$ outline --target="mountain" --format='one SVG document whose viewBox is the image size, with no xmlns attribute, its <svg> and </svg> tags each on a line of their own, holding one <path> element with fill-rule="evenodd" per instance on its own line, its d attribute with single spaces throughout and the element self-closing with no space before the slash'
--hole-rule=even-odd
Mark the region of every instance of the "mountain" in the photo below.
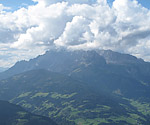
<svg viewBox="0 0 150 125">
<path fill-rule="evenodd" d="M 96 124 L 127 124 L 131 125 L 138 124 L 150 124 L 149 118 L 150 114 L 150 63 L 149 63 L 130 55 L 117 53 L 112 51 L 81 51 L 51 50 L 40 56 L 36 58 L 29 61 L 22 61 L 17 63 L 12 67 L 6 71 L 0 74 L 1 81 L 0 82 L 0 99 L 6 100 L 16 104 L 20 105 L 29 111 L 40 115 L 49 116 L 59 124 L 69 125 L 74 124 L 81 124 L 85 125 Z"/>
<path fill-rule="evenodd" d="M 131 97 L 141 97 L 144 95 L 149 98 L 149 88 L 146 87 L 150 85 L 150 63 L 149 63 L 137 58 L 130 55 L 122 54 L 111 51 L 73 51 L 59 50 L 61 51 L 51 50 L 53 51 L 48 51 L 47 53 L 29 61 L 22 61 L 17 63 L 12 67 L 6 71 L 0 74 L 0 78 L 7 78 L 16 74 L 23 73 L 23 72 L 38 69 L 44 69 L 49 71 L 56 72 L 69 76 L 88 84 L 96 91 L 106 91 L 109 93 L 111 93 L 116 90 L 119 89 L 124 96 Z"/>
<path fill-rule="evenodd" d="M 21 107 L 14 104 L 12 104 L 8 102 L 4 101 L 0 101 L 0 125 L 56 125 L 56 123 L 49 119 L 49 118 L 37 115 L 32 114 L 26 111 L 22 108 Z"/>
<path fill-rule="evenodd" d="M 127 54 L 123 54 L 116 52 L 115 52 L 111 50 L 97 50 L 96 52 L 98 53 L 105 58 L 106 62 L 110 64 L 118 64 L 122 65 L 131 64 L 139 64 L 146 63 L 141 59 L 139 59 L 134 56 Z"/>
<path fill-rule="evenodd" d="M 22 61 L 18 62 L 12 67 L 6 71 L 1 73 L 0 74 L 0 79 L 2 79 L 7 78 L 16 74 L 31 70 L 38 69 L 45 69 L 51 71 L 69 74 L 74 70 L 78 68 L 79 66 L 86 67 L 90 66 L 96 63 L 106 71 L 110 71 L 116 74 L 121 74 L 130 77 L 134 77 L 134 79 L 138 79 L 144 81 L 142 82 L 150 83 L 150 79 L 149 75 L 150 71 L 150 64 L 149 62 L 145 62 L 141 59 L 137 59 L 136 57 L 126 54 L 122 54 L 109 50 L 89 51 L 74 51 L 58 50 L 60 51 L 54 50 L 52 50 L 47 52 L 43 55 L 41 55 L 36 58 L 32 59 L 29 61 Z"/>
<path fill-rule="evenodd" d="M 4 99 L 16 104 L 20 105 L 33 113 L 37 114 L 51 117 L 54 121 L 61 125 L 87 124 L 107 124 L 105 123 L 114 124 L 135 124 L 137 123 L 146 124 L 150 123 L 149 119 L 150 113 L 150 109 L 148 101 L 140 103 L 140 100 L 136 100 L 133 98 L 128 98 L 123 95 L 120 89 L 117 89 L 111 93 L 103 90 L 99 88 L 99 91 L 95 91 L 91 85 L 82 81 L 75 80 L 75 79 L 69 76 L 64 75 L 56 73 L 40 69 L 42 70 L 35 70 L 29 71 L 19 74 L 7 79 L 0 81 L 0 99 Z"/>
<path fill-rule="evenodd" d="M 131 55 L 127 54 L 123 54 L 116 52 L 114 52 L 110 50 L 98 50 L 97 53 L 104 57 L 106 61 L 106 63 L 112 65 L 121 69 L 122 70 L 124 70 L 124 74 L 128 74 L 128 76 L 133 77 L 135 79 L 137 79 L 145 83 L 149 84 L 150 82 L 150 63 L 148 62 L 146 62 L 141 59 L 139 59 Z M 115 71 L 118 73 L 121 73 L 117 71 Z"/>
<path fill-rule="evenodd" d="M 58 51 L 54 50 L 46 52 L 44 55 L 39 56 L 36 58 L 29 61 L 22 61 L 18 62 L 12 67 L 6 71 L 0 74 L 0 79 L 7 78 L 13 75 L 27 71 L 37 69 L 44 69 L 56 72 L 60 72 L 67 73 L 71 72 L 77 67 L 82 65 L 85 66 L 90 64 L 91 63 L 98 63 L 102 65 L 106 64 L 105 63 L 105 59 L 98 54 L 94 51 L 75 51 L 69 52 L 65 50 Z"/>
</svg>

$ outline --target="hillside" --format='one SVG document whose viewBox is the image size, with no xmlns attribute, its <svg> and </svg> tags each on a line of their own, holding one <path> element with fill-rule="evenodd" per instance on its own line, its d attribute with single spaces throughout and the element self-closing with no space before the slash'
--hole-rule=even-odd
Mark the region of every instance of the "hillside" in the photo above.
<svg viewBox="0 0 150 125">
<path fill-rule="evenodd" d="M 5 101 L 0 101 L 0 125 L 56 125 L 56 123 L 49 119 L 49 118 L 37 115 L 32 114 L 26 111 L 22 108 L 19 106 L 9 103 Z"/>
<path fill-rule="evenodd" d="M 150 123 L 149 118 L 150 112 L 149 102 L 144 102 L 142 103 L 138 100 L 132 98 L 128 98 L 123 95 L 122 94 L 120 89 L 115 88 L 116 90 L 111 93 L 103 90 L 99 88 L 99 91 L 95 91 L 95 89 L 90 84 L 79 81 L 67 76 L 56 73 L 51 72 L 44 70 L 32 70 L 34 71 L 29 71 L 12 77 L 8 79 L 2 80 L 0 83 L 0 99 L 8 100 L 13 103 L 18 104 L 27 109 L 27 110 L 40 115 L 48 116 L 55 120 L 59 124 L 81 124 L 79 123 L 86 124 L 98 124 L 96 123 L 102 124 L 106 123 L 115 124 L 134 124 L 139 123 L 146 124 Z"/>
</svg>

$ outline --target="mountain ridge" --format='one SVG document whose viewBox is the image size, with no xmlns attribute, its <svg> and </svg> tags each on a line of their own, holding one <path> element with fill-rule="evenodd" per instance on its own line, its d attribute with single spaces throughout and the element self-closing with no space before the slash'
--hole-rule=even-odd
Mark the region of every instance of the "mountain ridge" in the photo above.
<svg viewBox="0 0 150 125">
<path fill-rule="evenodd" d="M 150 69 L 146 67 L 150 67 L 150 63 L 149 62 L 145 62 L 141 59 L 139 59 L 133 56 L 127 54 L 123 54 L 109 50 L 99 50 L 93 51 L 95 50 L 89 51 L 85 51 L 81 50 L 77 51 L 57 50 L 50 50 L 52 51 L 48 51 L 43 55 L 37 56 L 37 57 L 28 61 L 23 60 L 18 62 L 13 66 L 7 70 L 1 73 L 0 74 L 0 79 L 7 78 L 16 74 L 31 70 L 36 69 L 45 69 L 56 72 L 61 72 L 62 65 L 63 63 L 63 65 L 67 66 L 63 68 L 63 73 L 66 67 L 71 67 L 64 65 L 68 62 L 75 62 L 79 59 L 81 62 L 80 58 L 82 58 L 82 56 L 84 56 L 89 53 L 92 55 L 91 53 L 93 53 L 94 56 L 95 54 L 101 60 L 103 64 L 107 64 L 128 66 L 135 65 L 142 65 L 147 66 L 143 69 L 146 71 L 148 70 L 149 73 Z M 73 55 L 77 55 L 75 57 L 73 57 L 70 61 L 70 57 Z M 77 56 L 78 56 L 79 56 L 78 59 Z M 74 65 L 76 65 L 75 63 Z M 99 54 L 99 57 L 98 56 Z M 74 61 L 73 59 L 74 58 Z M 76 58 L 76 61 L 75 59 Z M 62 64 L 61 63 L 62 61 Z"/>
</svg>

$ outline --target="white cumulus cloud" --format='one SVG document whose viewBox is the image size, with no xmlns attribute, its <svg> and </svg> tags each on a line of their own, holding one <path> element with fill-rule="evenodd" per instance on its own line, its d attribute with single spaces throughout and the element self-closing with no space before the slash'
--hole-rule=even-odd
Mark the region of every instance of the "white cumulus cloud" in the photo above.
<svg viewBox="0 0 150 125">
<path fill-rule="evenodd" d="M 144 59 L 150 62 L 150 9 L 145 8 L 141 5 L 135 0 L 122 0 L 120 3 L 120 0 L 115 0 L 111 6 L 109 6 L 106 0 L 52 0 L 32 0 L 38 3 L 29 7 L 25 8 L 21 8 L 13 12 L 7 11 L 8 7 L 4 7 L 1 3 L 0 6 L 0 55 L 1 57 L 0 62 L 1 66 L 6 67 L 13 65 L 17 61 L 23 59 L 29 59 L 43 53 L 47 50 L 53 47 L 63 47 L 74 50 L 79 49 L 109 49 L 120 52 L 128 53 Z"/>
</svg>

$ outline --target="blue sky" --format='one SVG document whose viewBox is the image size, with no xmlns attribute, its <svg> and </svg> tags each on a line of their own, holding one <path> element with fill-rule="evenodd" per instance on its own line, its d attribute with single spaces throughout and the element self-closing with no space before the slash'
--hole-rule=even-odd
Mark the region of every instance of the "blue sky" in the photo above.
<svg viewBox="0 0 150 125">
<path fill-rule="evenodd" d="M 5 6 L 11 7 L 11 10 L 16 10 L 21 7 L 26 7 L 27 5 L 31 5 L 36 4 L 31 0 L 1 0 L 0 3 L 4 5 Z M 139 3 L 143 5 L 141 6 L 147 7 L 145 8 L 150 8 L 150 0 L 138 0 Z M 107 0 L 110 5 L 114 0 Z"/>
<path fill-rule="evenodd" d="M 144 7 L 149 8 L 150 8 L 150 0 L 138 0 L 140 4 L 141 3 Z"/>
<path fill-rule="evenodd" d="M 1 0 L 0 3 L 1 4 L 5 5 L 3 6 L 11 7 L 11 10 L 16 10 L 21 7 L 27 7 L 25 6 L 36 4 L 31 0 Z"/>
</svg>

